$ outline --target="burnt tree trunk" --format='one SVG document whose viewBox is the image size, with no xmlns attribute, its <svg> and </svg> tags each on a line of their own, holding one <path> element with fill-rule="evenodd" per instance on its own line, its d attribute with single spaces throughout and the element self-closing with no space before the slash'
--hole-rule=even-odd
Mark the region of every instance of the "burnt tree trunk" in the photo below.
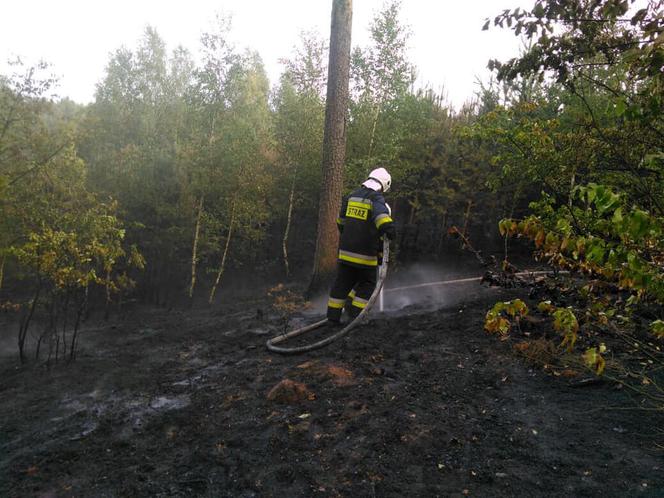
<svg viewBox="0 0 664 498">
<path fill-rule="evenodd" d="M 333 0 L 329 57 L 325 122 L 322 157 L 322 181 L 319 207 L 317 237 L 312 276 L 308 291 L 311 294 L 321 289 L 333 276 L 336 265 L 338 241 L 338 231 L 336 227 L 336 220 L 340 206 L 343 183 L 343 169 L 346 145 L 346 119 L 348 104 L 352 14 L 352 0 Z"/>
<path fill-rule="evenodd" d="M 30 323 L 35 311 L 42 287 L 42 283 L 40 281 L 34 296 L 31 302 L 29 310 L 26 316 L 21 319 L 19 325 L 18 344 L 19 356 L 21 363 L 25 363 L 26 359 L 25 354 L 25 342 Z"/>
</svg>

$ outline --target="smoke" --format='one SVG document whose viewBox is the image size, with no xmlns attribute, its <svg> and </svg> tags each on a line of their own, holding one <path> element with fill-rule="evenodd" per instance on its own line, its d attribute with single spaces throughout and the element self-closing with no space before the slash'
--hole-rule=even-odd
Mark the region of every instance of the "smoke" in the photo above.
<svg viewBox="0 0 664 498">
<path fill-rule="evenodd" d="M 388 274 L 383 293 L 383 312 L 392 313 L 403 311 L 407 308 L 424 311 L 454 306 L 483 291 L 477 280 L 440 285 L 426 285 L 453 280 L 477 278 L 481 276 L 481 271 L 474 265 L 465 267 L 457 264 L 450 264 L 416 263 Z"/>
<path fill-rule="evenodd" d="M 398 268 L 388 273 L 384 287 L 382 303 L 383 312 L 389 314 L 400 314 L 410 311 L 426 311 L 455 306 L 471 297 L 488 290 L 479 285 L 479 281 L 462 282 L 446 285 L 425 285 L 432 283 L 469 278 L 479 278 L 483 271 L 475 264 L 460 264 L 456 262 L 452 264 L 432 263 L 418 263 Z M 327 292 L 314 297 L 310 300 L 311 306 L 302 312 L 305 321 L 325 314 L 328 297 Z M 377 314 L 380 310 L 380 299 L 378 299 L 372 310 L 372 314 Z"/>
<path fill-rule="evenodd" d="M 326 312 L 328 300 L 328 293 L 324 292 L 316 295 L 309 299 L 310 306 L 301 313 L 304 317 L 310 318 L 316 316 L 324 315 Z"/>
<path fill-rule="evenodd" d="M 0 318 L 0 357 L 17 356 L 18 347 L 17 344 L 18 320 L 10 320 L 8 317 L 4 316 Z"/>
</svg>

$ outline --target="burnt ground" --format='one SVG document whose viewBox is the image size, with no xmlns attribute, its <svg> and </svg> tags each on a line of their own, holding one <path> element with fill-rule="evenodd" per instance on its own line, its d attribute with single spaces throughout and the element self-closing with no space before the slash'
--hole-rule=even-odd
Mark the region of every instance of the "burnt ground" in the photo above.
<svg viewBox="0 0 664 498">
<path fill-rule="evenodd" d="M 638 401 L 606 382 L 581 386 L 523 363 L 509 345 L 483 333 L 484 314 L 494 301 L 518 295 L 518 291 L 473 288 L 461 303 L 448 299 L 439 310 L 410 306 L 392 314 L 380 314 L 346 338 L 322 350 L 299 356 L 280 356 L 267 352 L 263 343 L 276 329 L 255 310 L 267 303 L 249 303 L 221 311 L 137 309 L 116 322 L 85 330 L 78 359 L 71 365 L 18 367 L 13 356 L 0 358 L 0 496 L 212 496 L 216 497 L 385 496 L 664 496 L 664 456 L 654 435 L 663 425 L 662 414 L 633 409 Z M 286 378 L 301 390 L 267 394 Z"/>
</svg>

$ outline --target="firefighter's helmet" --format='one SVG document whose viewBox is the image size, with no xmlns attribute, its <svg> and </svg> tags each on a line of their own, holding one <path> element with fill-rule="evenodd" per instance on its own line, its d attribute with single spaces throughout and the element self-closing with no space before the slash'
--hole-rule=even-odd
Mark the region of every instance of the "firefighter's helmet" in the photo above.
<svg viewBox="0 0 664 498">
<path fill-rule="evenodd" d="M 379 167 L 381 168 L 374 169 L 369 175 L 369 180 L 375 180 L 381 185 L 383 194 L 384 193 L 388 192 L 391 186 L 391 176 L 385 168 Z"/>
</svg>

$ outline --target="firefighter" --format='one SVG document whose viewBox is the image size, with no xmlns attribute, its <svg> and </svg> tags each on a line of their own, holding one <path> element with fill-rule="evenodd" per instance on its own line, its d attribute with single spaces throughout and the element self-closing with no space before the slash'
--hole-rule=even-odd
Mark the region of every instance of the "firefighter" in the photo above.
<svg viewBox="0 0 664 498">
<path fill-rule="evenodd" d="M 333 284 L 328 302 L 327 317 L 330 322 L 340 323 L 342 313 L 345 308 L 352 319 L 356 317 L 366 305 L 376 285 L 378 266 L 381 262 L 382 250 L 381 237 L 394 238 L 395 230 L 390 208 L 383 196 L 391 187 L 391 177 L 385 168 L 380 167 L 372 171 L 366 181 L 343 200 L 337 224 L 341 234 L 340 239 L 336 281 Z"/>
</svg>

